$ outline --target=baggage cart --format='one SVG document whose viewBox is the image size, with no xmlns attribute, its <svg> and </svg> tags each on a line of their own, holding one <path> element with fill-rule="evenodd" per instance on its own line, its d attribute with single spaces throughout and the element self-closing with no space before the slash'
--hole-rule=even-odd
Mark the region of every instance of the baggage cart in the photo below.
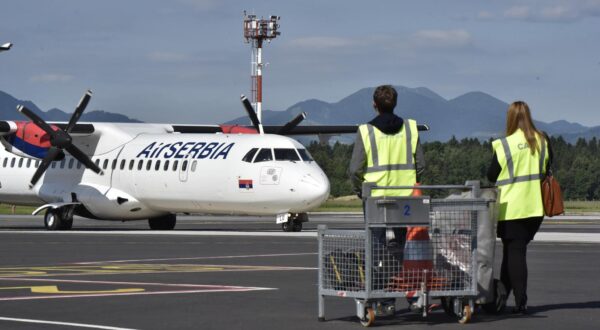
<svg viewBox="0 0 600 330">
<path fill-rule="evenodd" d="M 460 323 L 467 323 L 471 318 L 476 303 L 485 303 L 489 294 L 492 277 L 493 251 L 484 264 L 489 270 L 483 284 L 478 277 L 478 269 L 482 268 L 482 260 L 478 260 L 478 223 L 485 224 L 486 236 L 491 236 L 494 231 L 489 229 L 494 220 L 494 199 L 480 197 L 479 181 L 468 181 L 465 185 L 419 186 L 425 192 L 447 191 L 454 189 L 469 191 L 460 198 L 433 198 L 429 196 L 387 197 L 372 197 L 371 192 L 377 189 L 411 189 L 415 187 L 378 187 L 368 183 L 363 186 L 365 218 L 365 230 L 328 229 L 323 224 L 318 227 L 319 260 L 318 269 L 318 315 L 320 322 L 325 320 L 325 296 L 354 298 L 356 306 L 356 315 L 364 326 L 371 326 L 377 317 L 395 315 L 395 298 L 406 298 L 410 309 L 426 317 L 433 299 L 439 299 L 445 312 L 457 318 Z M 389 241 L 392 232 L 395 237 Z"/>
</svg>

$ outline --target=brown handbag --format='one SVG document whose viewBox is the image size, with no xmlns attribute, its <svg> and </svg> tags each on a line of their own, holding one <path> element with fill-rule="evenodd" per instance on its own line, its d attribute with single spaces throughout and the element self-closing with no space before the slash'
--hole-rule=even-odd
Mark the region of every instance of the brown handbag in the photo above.
<svg viewBox="0 0 600 330">
<path fill-rule="evenodd" d="M 560 186 L 557 180 L 553 177 L 551 169 L 549 169 L 541 185 L 542 191 L 542 196 L 544 208 L 544 212 L 546 216 L 550 217 L 564 213 L 564 208 L 561 190 Z"/>
</svg>

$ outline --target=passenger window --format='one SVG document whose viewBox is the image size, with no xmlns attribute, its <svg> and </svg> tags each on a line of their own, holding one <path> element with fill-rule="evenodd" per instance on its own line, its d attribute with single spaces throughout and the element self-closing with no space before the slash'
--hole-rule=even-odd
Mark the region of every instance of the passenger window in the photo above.
<svg viewBox="0 0 600 330">
<path fill-rule="evenodd" d="M 296 149 L 290 148 L 275 148 L 274 151 L 275 156 L 275 160 L 282 161 L 299 161 L 300 159 L 298 155 L 295 150 Z"/>
<path fill-rule="evenodd" d="M 148 172 L 151 168 L 152 164 L 152 160 L 150 160 L 147 162 L 146 169 Z"/>
<path fill-rule="evenodd" d="M 32 161 L 32 159 L 28 159 L 27 162 L 27 163 L 26 167 L 29 168 L 30 168 Z"/>
<path fill-rule="evenodd" d="M 298 151 L 303 161 L 313 161 L 313 159 L 308 150 L 304 149 L 298 149 Z"/>
<path fill-rule="evenodd" d="M 95 164 L 98 168 L 100 164 L 100 160 L 98 159 L 95 160 Z"/>
<path fill-rule="evenodd" d="M 82 163 L 78 161 L 77 162 L 76 168 L 79 169 L 82 167 Z"/>
<path fill-rule="evenodd" d="M 108 159 L 105 159 L 103 163 L 103 169 L 106 170 L 108 165 Z"/>
<path fill-rule="evenodd" d="M 139 160 L 137 169 L 140 170 L 142 170 L 143 166 L 143 160 Z"/>
<path fill-rule="evenodd" d="M 12 168 L 14 167 L 16 162 L 16 158 L 12 158 L 11 160 L 10 167 Z"/>
<path fill-rule="evenodd" d="M 35 162 L 35 166 L 36 168 L 39 167 L 40 163 L 41 162 L 36 160 Z"/>
<path fill-rule="evenodd" d="M 182 171 L 186 171 L 187 169 L 188 161 L 186 160 L 182 162 Z"/>
<path fill-rule="evenodd" d="M 159 160 L 157 160 L 155 166 L 155 171 L 158 171 L 160 169 L 160 165 L 161 161 Z"/>
<path fill-rule="evenodd" d="M 173 171 L 176 171 L 178 167 L 178 160 L 175 160 L 173 163 Z"/>
<path fill-rule="evenodd" d="M 63 159 L 60 161 L 60 168 L 63 169 L 64 169 L 66 161 L 67 160 Z"/>
<path fill-rule="evenodd" d="M 51 164 L 51 168 L 56 168 L 56 163 L 54 160 Z"/>
<path fill-rule="evenodd" d="M 8 163 L 8 158 L 5 158 L 3 162 L 3 167 L 7 167 Z"/>
<path fill-rule="evenodd" d="M 126 162 L 126 160 L 124 159 L 122 159 L 120 165 L 120 170 L 124 170 Z"/>
<path fill-rule="evenodd" d="M 73 168 L 74 162 L 75 161 L 72 157 L 69 161 L 69 163 L 68 168 L 71 169 Z"/>
<path fill-rule="evenodd" d="M 194 160 L 192 163 L 191 167 L 191 171 L 194 172 L 196 171 L 197 163 L 198 162 Z"/>
<path fill-rule="evenodd" d="M 111 169 L 114 170 L 116 169 L 117 161 L 116 159 L 113 159 L 111 166 Z"/>
<path fill-rule="evenodd" d="M 21 168 L 23 164 L 23 160 L 25 159 L 21 158 L 20 158 L 18 163 L 18 167 Z"/>
<path fill-rule="evenodd" d="M 273 159 L 272 156 L 272 150 L 269 148 L 264 148 L 260 150 L 254 161 L 255 163 L 258 162 L 270 161 Z"/>
<path fill-rule="evenodd" d="M 253 148 L 243 157 L 242 161 L 251 163 L 254 156 L 258 150 L 258 148 Z"/>
<path fill-rule="evenodd" d="M 134 160 L 130 160 L 129 166 L 129 170 L 133 170 L 135 160 L 134 162 Z"/>
<path fill-rule="evenodd" d="M 166 171 L 169 169 L 169 160 L 166 160 L 164 164 L 164 166 L 163 170 Z"/>
</svg>

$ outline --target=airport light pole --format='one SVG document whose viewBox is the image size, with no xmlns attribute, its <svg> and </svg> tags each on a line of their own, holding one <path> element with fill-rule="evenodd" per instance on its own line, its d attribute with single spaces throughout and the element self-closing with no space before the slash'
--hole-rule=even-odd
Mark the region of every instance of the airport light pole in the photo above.
<svg viewBox="0 0 600 330">
<path fill-rule="evenodd" d="M 8 51 L 12 47 L 12 43 L 8 42 L 9 43 L 2 44 L 0 47 L 0 52 L 4 51 Z"/>
<path fill-rule="evenodd" d="M 252 98 L 259 122 L 262 122 L 262 70 L 263 66 L 262 57 L 262 50 L 264 41 L 270 42 L 271 40 L 276 38 L 280 33 L 278 30 L 280 17 L 272 15 L 268 19 L 260 18 L 255 15 L 247 15 L 244 10 L 244 37 L 247 43 L 252 43 L 252 57 L 251 61 L 252 69 L 252 83 L 251 88 L 252 94 Z M 261 124 L 259 133 L 263 133 Z"/>
</svg>

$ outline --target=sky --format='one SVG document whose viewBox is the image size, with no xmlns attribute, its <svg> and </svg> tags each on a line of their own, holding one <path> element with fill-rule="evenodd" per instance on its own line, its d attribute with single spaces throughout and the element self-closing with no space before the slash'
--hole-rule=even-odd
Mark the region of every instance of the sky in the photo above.
<svg viewBox="0 0 600 330">
<path fill-rule="evenodd" d="M 279 15 L 281 35 L 264 47 L 264 109 L 283 110 L 300 101 L 311 99 L 336 102 L 362 88 L 386 84 L 428 88 L 448 99 L 473 91 L 482 91 L 507 102 L 522 100 L 528 102 L 536 119 L 548 122 L 562 119 L 590 126 L 600 125 L 600 0 L 508 0 L 498 1 L 458 0 L 448 1 L 414 0 L 379 0 L 359 1 L 337 0 L 264 1 L 194 0 L 101 0 L 3 0 L 0 6 L 0 43 L 11 42 L 15 45 L 10 51 L 0 53 L 0 89 L 20 99 L 31 100 L 44 110 L 57 107 L 70 113 L 87 88 L 95 93 L 89 107 L 123 114 L 143 121 L 195 124 L 221 123 L 245 114 L 238 97 L 250 94 L 251 48 L 244 40 L 242 32 L 243 11 L 266 17 Z"/>
</svg>

